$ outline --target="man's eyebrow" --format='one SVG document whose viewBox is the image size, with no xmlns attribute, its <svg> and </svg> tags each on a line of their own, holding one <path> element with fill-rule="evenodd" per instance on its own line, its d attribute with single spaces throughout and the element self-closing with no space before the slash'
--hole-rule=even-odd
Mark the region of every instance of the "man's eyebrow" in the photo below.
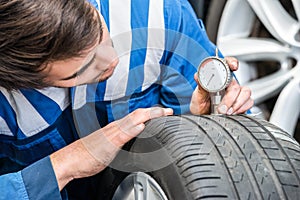
<svg viewBox="0 0 300 200">
<path fill-rule="evenodd" d="M 94 62 L 96 55 L 96 53 L 95 53 L 90 61 L 86 64 L 79 70 L 70 76 L 62 79 L 60 80 L 69 80 L 74 78 L 79 75 L 80 75 L 85 71 L 86 71 L 89 66 Z"/>
</svg>

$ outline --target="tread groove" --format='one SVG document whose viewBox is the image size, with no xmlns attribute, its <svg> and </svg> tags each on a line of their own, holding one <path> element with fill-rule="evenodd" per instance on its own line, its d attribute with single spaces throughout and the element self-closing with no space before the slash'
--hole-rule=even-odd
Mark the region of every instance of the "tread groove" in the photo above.
<svg viewBox="0 0 300 200">
<path fill-rule="evenodd" d="M 133 148 L 133 152 L 137 152 L 138 147 L 142 149 L 141 153 L 148 152 L 144 150 L 151 150 L 152 143 L 157 146 L 152 150 L 156 151 L 160 147 L 164 149 L 159 157 L 169 159 L 172 162 L 165 167 L 149 173 L 160 183 L 167 183 L 173 187 L 172 192 L 166 192 L 171 195 L 172 199 L 179 199 L 173 194 L 182 192 L 190 196 L 182 199 L 247 199 L 251 200 L 262 199 L 294 199 L 298 197 L 300 193 L 299 177 L 300 173 L 300 151 L 299 144 L 295 143 L 290 137 L 267 122 L 247 116 L 241 115 L 228 116 L 220 115 L 204 115 L 200 116 L 186 115 L 181 116 L 173 116 L 163 117 L 162 124 L 159 118 L 151 120 L 149 124 L 152 124 L 148 130 L 153 133 L 149 144 L 145 139 L 141 138 L 141 143 Z M 136 168 L 142 169 L 140 164 L 136 164 Z M 156 126 L 155 121 L 159 123 L 159 127 Z M 146 156 L 145 163 L 149 163 Z M 129 165 L 132 163 L 122 163 Z M 178 186 L 175 190 L 174 185 Z M 153 161 L 158 158 L 156 156 Z M 166 186 L 163 189 L 170 187 Z"/>
</svg>

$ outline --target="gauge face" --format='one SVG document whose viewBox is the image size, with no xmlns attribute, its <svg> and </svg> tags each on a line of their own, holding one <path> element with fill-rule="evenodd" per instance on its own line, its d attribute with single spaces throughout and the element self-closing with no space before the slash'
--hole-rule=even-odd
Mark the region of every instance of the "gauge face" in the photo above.
<svg viewBox="0 0 300 200">
<path fill-rule="evenodd" d="M 198 76 L 200 84 L 203 88 L 209 92 L 217 92 L 223 90 L 227 86 L 230 74 L 229 69 L 226 64 L 223 63 L 220 59 L 214 58 L 208 58 L 202 62 L 198 70 Z"/>
</svg>

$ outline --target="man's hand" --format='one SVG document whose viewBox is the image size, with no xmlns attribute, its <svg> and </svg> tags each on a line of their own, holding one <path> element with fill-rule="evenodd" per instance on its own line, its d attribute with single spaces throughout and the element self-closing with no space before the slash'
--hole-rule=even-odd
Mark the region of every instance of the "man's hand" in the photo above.
<svg viewBox="0 0 300 200">
<path fill-rule="evenodd" d="M 103 128 L 96 131 L 85 137 L 78 140 L 58 151 L 50 155 L 50 157 L 56 176 L 60 191 L 69 182 L 74 179 L 91 176 L 103 170 L 113 159 L 123 145 L 143 131 L 145 127 L 145 122 L 151 119 L 163 116 L 172 115 L 173 113 L 172 109 L 155 107 L 155 108 L 138 109 L 121 119 L 113 122 Z"/>
<path fill-rule="evenodd" d="M 254 102 L 251 98 L 251 91 L 248 87 L 244 87 L 239 85 L 236 80 L 232 80 L 232 81 L 225 91 L 225 94 L 218 108 L 218 112 L 221 114 L 227 114 L 227 115 L 243 113 L 245 112 L 253 106 Z M 190 110 L 192 114 L 206 114 L 210 113 L 210 100 L 209 93 L 202 88 L 201 87 L 196 73 L 194 76 L 195 80 L 198 84 L 197 88 L 194 91 L 192 97 L 190 106 Z M 238 68 L 238 62 L 236 58 L 230 57 L 225 57 L 226 61 L 232 71 L 236 71 Z"/>
</svg>

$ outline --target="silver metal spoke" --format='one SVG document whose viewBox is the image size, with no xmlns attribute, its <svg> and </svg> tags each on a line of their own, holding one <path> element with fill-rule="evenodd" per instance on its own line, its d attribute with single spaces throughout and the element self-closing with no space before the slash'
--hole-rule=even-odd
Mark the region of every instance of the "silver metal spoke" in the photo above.
<svg viewBox="0 0 300 200">
<path fill-rule="evenodd" d="M 277 71 L 277 72 L 259 79 L 250 82 L 245 84 L 247 86 L 252 90 L 252 97 L 254 100 L 256 104 L 258 104 L 278 94 L 282 89 L 288 82 L 292 77 L 292 73 L 290 71 L 282 70 Z"/>
<path fill-rule="evenodd" d="M 289 63 L 289 59 L 292 55 L 293 49 L 282 45 L 282 44 L 274 40 L 268 39 L 246 38 L 236 39 L 231 40 L 223 41 L 219 43 L 219 47 L 225 56 L 233 56 L 241 60 L 241 68 L 251 68 L 251 65 L 246 63 L 249 61 L 274 61 L 278 62 L 280 66 L 277 72 L 259 79 L 252 80 L 251 82 L 246 82 L 251 79 L 246 77 L 250 75 L 246 75 L 237 72 L 237 77 L 243 85 L 250 87 L 253 92 L 252 98 L 254 99 L 256 103 L 260 103 L 265 100 L 269 98 L 278 94 L 291 78 L 294 75 L 289 71 L 291 67 Z"/>
<path fill-rule="evenodd" d="M 145 173 L 141 172 L 136 172 L 138 173 L 133 173 L 126 177 L 122 183 L 120 184 L 115 193 L 113 197 L 113 200 L 168 200 L 164 192 L 160 186 L 152 177 Z"/>
<path fill-rule="evenodd" d="M 228 0 L 224 9 L 220 23 L 217 41 L 217 44 L 223 55 L 236 57 L 240 60 L 241 72 L 237 73 L 238 79 L 240 75 L 241 82 L 252 89 L 252 97 L 257 105 L 258 104 L 271 97 L 278 94 L 297 73 L 300 73 L 299 59 L 300 49 L 300 37 L 299 33 L 300 27 L 299 19 L 300 13 L 300 0 L 294 0 L 292 2 L 299 20 L 293 18 L 283 7 L 279 0 Z M 263 78 L 255 79 L 254 75 L 257 70 L 251 61 L 276 61 L 279 65 L 279 70 L 269 75 L 264 76 Z M 269 38 L 254 38 L 249 36 L 254 26 L 254 22 L 255 14 L 276 40 Z M 296 61 L 296 65 L 292 70 L 291 61 L 291 57 Z"/>
<path fill-rule="evenodd" d="M 300 47 L 300 41 L 296 39 L 300 29 L 300 23 L 291 16 L 283 7 L 279 0 L 263 0 L 265 1 L 257 0 L 247 0 L 256 14 L 262 22 L 272 35 L 278 39 L 278 40 L 291 45 Z"/>
<path fill-rule="evenodd" d="M 299 22 L 300 20 L 300 1 L 298 0 L 291 0 L 294 7 L 294 9 L 296 13 L 298 20 Z"/>
<path fill-rule="evenodd" d="M 150 200 L 151 198 L 151 194 L 149 193 L 150 189 L 149 183 L 147 178 L 143 176 L 139 175 L 138 175 L 134 177 L 134 189 L 135 199 L 138 200 Z"/>
<path fill-rule="evenodd" d="M 238 38 L 242 38 L 246 37 L 250 35 L 253 23 L 254 23 L 255 15 L 253 11 L 247 1 L 243 0 L 228 0 L 224 9 L 221 20 L 219 25 L 218 32 L 217 44 L 223 40 Z M 238 18 L 242 23 L 232 23 L 237 21 Z"/>
<path fill-rule="evenodd" d="M 278 0 L 247 0 L 249 1 L 241 0 L 228 0 L 224 9 L 224 10 L 219 27 L 218 38 L 218 43 L 223 40 L 229 39 L 240 38 L 248 37 L 251 32 L 254 18 L 255 15 L 258 16 L 264 25 L 275 38 L 281 42 L 289 45 L 294 46 L 300 47 L 300 19 L 296 20 L 286 11 Z M 300 5 L 299 0 L 294 0 L 293 3 L 295 6 L 296 13 L 299 19 L 300 11 Z M 238 18 L 238 23 L 231 23 L 237 21 Z"/>
<path fill-rule="evenodd" d="M 268 39 L 246 38 L 236 38 L 229 40 L 224 40 L 218 44 L 218 46 L 222 53 L 226 56 L 232 56 L 236 57 L 241 60 L 245 61 L 268 60 L 273 60 L 281 62 L 287 59 L 292 53 L 292 49 L 274 40 Z"/>
<path fill-rule="evenodd" d="M 284 130 L 293 135 L 292 133 L 294 133 L 296 127 L 294 126 L 289 125 L 292 124 L 296 124 L 299 116 L 300 110 L 300 77 L 293 79 L 282 91 L 276 103 L 271 116 L 270 117 L 270 122 L 280 127 Z"/>
</svg>

